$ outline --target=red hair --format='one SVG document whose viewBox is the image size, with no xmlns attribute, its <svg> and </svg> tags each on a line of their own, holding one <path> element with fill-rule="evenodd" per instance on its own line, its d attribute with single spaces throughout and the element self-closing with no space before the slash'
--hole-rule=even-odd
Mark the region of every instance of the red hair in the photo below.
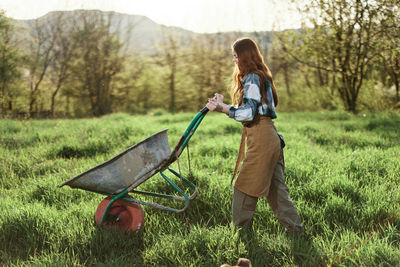
<svg viewBox="0 0 400 267">
<path fill-rule="evenodd" d="M 267 77 L 270 82 L 275 106 L 279 105 L 278 104 L 278 98 L 275 86 L 273 81 L 271 72 L 265 63 L 257 45 L 252 39 L 246 37 L 237 40 L 233 43 L 232 47 L 233 51 L 237 53 L 238 60 L 233 73 L 233 80 L 231 88 L 231 95 L 232 101 L 234 105 L 241 105 L 243 97 L 243 85 L 241 81 L 244 76 L 249 74 L 254 73 L 258 75 L 260 80 L 260 91 L 263 101 L 268 104 L 267 100 L 265 86 L 265 80 Z"/>
</svg>

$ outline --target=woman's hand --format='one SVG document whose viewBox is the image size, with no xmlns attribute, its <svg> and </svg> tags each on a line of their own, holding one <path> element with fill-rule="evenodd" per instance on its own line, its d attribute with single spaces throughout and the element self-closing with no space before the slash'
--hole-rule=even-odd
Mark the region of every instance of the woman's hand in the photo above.
<svg viewBox="0 0 400 267">
<path fill-rule="evenodd" d="M 216 93 L 215 94 L 214 98 L 216 99 L 218 103 L 223 103 L 224 96 L 220 94 Z"/>
<path fill-rule="evenodd" d="M 224 113 L 229 114 L 229 106 L 223 103 L 223 96 L 219 94 L 215 94 L 214 98 L 209 98 L 207 103 L 206 106 L 210 111 L 215 111 Z"/>
<path fill-rule="evenodd" d="M 206 106 L 210 111 L 217 111 L 218 103 L 215 97 L 213 98 L 209 98 L 208 100 L 208 104 L 207 102 Z"/>
</svg>

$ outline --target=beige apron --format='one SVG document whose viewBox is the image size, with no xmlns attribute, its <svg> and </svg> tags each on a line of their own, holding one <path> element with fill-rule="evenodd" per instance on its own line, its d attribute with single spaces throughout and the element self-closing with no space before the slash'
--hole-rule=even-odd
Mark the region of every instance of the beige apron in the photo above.
<svg viewBox="0 0 400 267">
<path fill-rule="evenodd" d="M 244 158 L 241 168 L 234 187 L 239 190 L 251 196 L 258 197 L 267 197 L 275 167 L 279 158 L 280 152 L 280 140 L 277 134 L 276 129 L 271 118 L 266 116 L 260 116 L 253 125 L 247 126 L 243 126 L 241 143 L 238 157 L 231 183 L 232 183 L 236 174 L 241 159 Z M 245 156 L 244 154 L 244 147 L 246 137 L 247 149 Z"/>
</svg>

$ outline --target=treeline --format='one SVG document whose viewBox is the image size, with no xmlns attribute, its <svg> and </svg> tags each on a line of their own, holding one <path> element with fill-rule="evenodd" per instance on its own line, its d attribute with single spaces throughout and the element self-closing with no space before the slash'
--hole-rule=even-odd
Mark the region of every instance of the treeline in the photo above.
<svg viewBox="0 0 400 267">
<path fill-rule="evenodd" d="M 227 99 L 233 67 L 230 45 L 235 39 L 244 35 L 250 35 L 258 43 L 266 61 L 272 70 L 278 89 L 281 110 L 301 110 L 344 109 L 349 111 L 394 109 L 399 100 L 400 58 L 399 1 L 332 1 L 309 1 L 302 8 L 307 22 L 302 29 L 274 32 L 273 37 L 268 32 L 242 33 L 198 34 L 189 37 L 164 28 L 163 37 L 156 45 L 156 53 L 146 54 L 128 49 L 129 37 L 124 40 L 120 36 L 130 36 L 130 31 L 135 31 L 135 25 L 123 26 L 115 15 L 98 11 L 83 11 L 73 18 L 60 11 L 51 17 L 44 17 L 33 22 L 28 39 L 17 35 L 10 19 L 0 12 L 0 104 L 2 117 L 76 117 L 99 116 L 113 112 L 144 113 L 159 108 L 172 112 L 183 111 L 194 111 L 200 109 L 215 91 L 225 95 Z"/>
<path fill-rule="evenodd" d="M 299 32 L 288 32 L 278 35 L 279 39 L 280 49 L 285 52 L 284 64 L 288 64 L 292 68 L 300 71 L 294 73 L 301 74 L 306 86 L 311 89 L 313 86 L 310 81 L 310 76 L 314 75 L 314 82 L 317 87 L 317 101 L 324 106 L 328 107 L 336 102 L 330 101 L 338 95 L 344 109 L 354 112 L 359 108 L 373 110 L 390 108 L 397 104 L 399 109 L 400 57 L 400 0 L 376 0 L 372 1 L 364 0 L 309 0 L 297 5 L 304 16 L 304 27 Z"/>
<path fill-rule="evenodd" d="M 157 43 L 157 54 L 143 54 L 139 51 L 129 51 L 128 45 L 130 33 L 121 31 L 134 31 L 135 25 L 120 27 L 120 22 L 115 14 L 96 11 L 81 11 L 77 17 L 67 16 L 62 12 L 36 20 L 31 28 L 30 36 L 22 41 L 14 36 L 14 30 L 10 20 L 2 14 L 0 18 L 1 46 L 1 73 L 0 77 L 1 109 L 3 116 L 50 116 L 54 117 L 63 116 L 99 116 L 113 112 L 143 113 L 156 108 L 161 108 L 172 112 L 197 109 L 203 106 L 212 92 L 224 92 L 230 83 L 227 79 L 232 71 L 232 63 L 230 57 L 229 41 L 220 38 L 194 37 L 190 42 L 172 31 L 165 30 L 161 42 Z M 120 36 L 127 36 L 127 40 L 121 40 Z"/>
</svg>

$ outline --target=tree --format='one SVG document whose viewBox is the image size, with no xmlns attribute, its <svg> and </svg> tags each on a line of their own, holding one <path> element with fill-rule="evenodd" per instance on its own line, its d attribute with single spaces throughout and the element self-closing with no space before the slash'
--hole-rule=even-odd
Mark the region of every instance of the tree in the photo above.
<svg viewBox="0 0 400 267">
<path fill-rule="evenodd" d="M 400 90 L 400 26 L 400 5 L 399 1 L 390 1 L 382 0 L 378 2 L 382 7 L 383 12 L 382 13 L 381 20 L 379 24 L 384 37 L 379 44 L 380 56 L 376 63 L 383 67 L 381 70 L 383 77 L 389 76 L 389 82 L 395 86 L 396 94 L 396 101 L 399 102 L 400 100 L 399 92 Z"/>
<path fill-rule="evenodd" d="M 149 110 L 152 104 L 150 99 L 152 94 L 151 86 L 154 81 L 155 73 L 147 74 L 149 72 L 150 60 L 139 54 L 135 53 L 131 53 L 126 59 L 126 65 L 130 67 L 124 69 L 117 82 L 117 91 L 114 95 L 115 102 L 113 106 L 113 111 L 143 112 Z"/>
<path fill-rule="evenodd" d="M 47 26 L 51 24 L 51 21 L 46 21 L 44 22 L 37 18 L 34 22 L 34 26 L 30 33 L 31 34 L 31 38 L 29 46 L 30 57 L 28 59 L 29 81 L 29 113 L 31 117 L 38 111 L 35 106 L 37 103 L 38 97 L 40 92 L 41 84 L 43 81 L 50 65 L 54 57 L 53 49 L 55 42 L 55 37 L 50 30 L 51 29 Z"/>
<path fill-rule="evenodd" d="M 337 90 L 345 106 L 348 111 L 355 112 L 357 107 L 357 100 L 364 81 L 368 74 L 368 66 L 379 52 L 375 49 L 382 35 L 382 31 L 377 27 L 382 8 L 376 1 L 371 1 L 351 0 L 347 1 L 337 0 L 311 0 L 303 5 L 301 9 L 306 15 L 307 25 L 312 25 L 312 28 L 305 28 L 298 34 L 302 36 L 297 39 L 298 48 L 292 49 L 285 44 L 287 40 L 282 40 L 284 51 L 300 62 L 314 68 L 318 71 L 327 71 L 339 78 L 334 80 L 337 84 Z M 320 76 L 321 82 L 325 81 L 322 72 L 318 72 Z"/>
<path fill-rule="evenodd" d="M 166 66 L 168 70 L 167 79 L 169 94 L 169 104 L 168 108 L 171 113 L 177 111 L 176 104 L 176 78 L 179 58 L 180 54 L 178 41 L 178 37 L 171 31 L 164 29 L 163 32 L 163 38 L 161 44 L 161 59 L 157 61 L 161 65 Z"/>
<path fill-rule="evenodd" d="M 12 87 L 16 80 L 20 78 L 20 72 L 18 67 L 21 60 L 21 56 L 18 50 L 12 40 L 13 28 L 10 21 L 4 14 L 0 9 L 0 97 L 2 114 L 5 115 L 7 110 L 12 111 L 12 101 L 15 94 Z"/>
<path fill-rule="evenodd" d="M 282 48 L 279 42 L 274 42 L 274 45 L 271 50 L 271 63 L 270 65 L 272 73 L 276 76 L 280 74 L 283 76 L 287 94 L 289 98 L 289 102 L 292 95 L 291 86 L 293 69 L 294 71 L 297 67 L 297 62 L 291 57 L 287 57 L 287 56 L 282 50 Z M 304 77 L 307 79 L 308 81 L 308 77 Z"/>
<path fill-rule="evenodd" d="M 52 116 L 54 117 L 55 107 L 56 98 L 60 91 L 62 87 L 67 81 L 70 76 L 71 72 L 71 66 L 74 56 L 75 47 L 78 43 L 74 43 L 70 37 L 72 33 L 73 29 L 71 25 L 68 25 L 68 20 L 65 19 L 63 12 L 60 12 L 55 19 L 49 26 L 51 32 L 54 39 L 53 54 L 53 59 L 50 65 L 50 72 L 53 90 L 51 93 L 51 98 L 50 111 Z"/>
<path fill-rule="evenodd" d="M 83 11 L 81 15 L 78 28 L 73 36 L 76 47 L 76 59 L 72 69 L 74 78 L 80 91 L 76 94 L 79 95 L 89 102 L 91 113 L 95 116 L 100 116 L 112 112 L 112 107 L 114 84 L 117 75 L 121 72 L 124 62 L 124 57 L 120 52 L 122 45 L 118 39 L 117 34 L 111 31 L 111 27 L 112 13 L 105 16 L 95 11 Z"/>
</svg>

